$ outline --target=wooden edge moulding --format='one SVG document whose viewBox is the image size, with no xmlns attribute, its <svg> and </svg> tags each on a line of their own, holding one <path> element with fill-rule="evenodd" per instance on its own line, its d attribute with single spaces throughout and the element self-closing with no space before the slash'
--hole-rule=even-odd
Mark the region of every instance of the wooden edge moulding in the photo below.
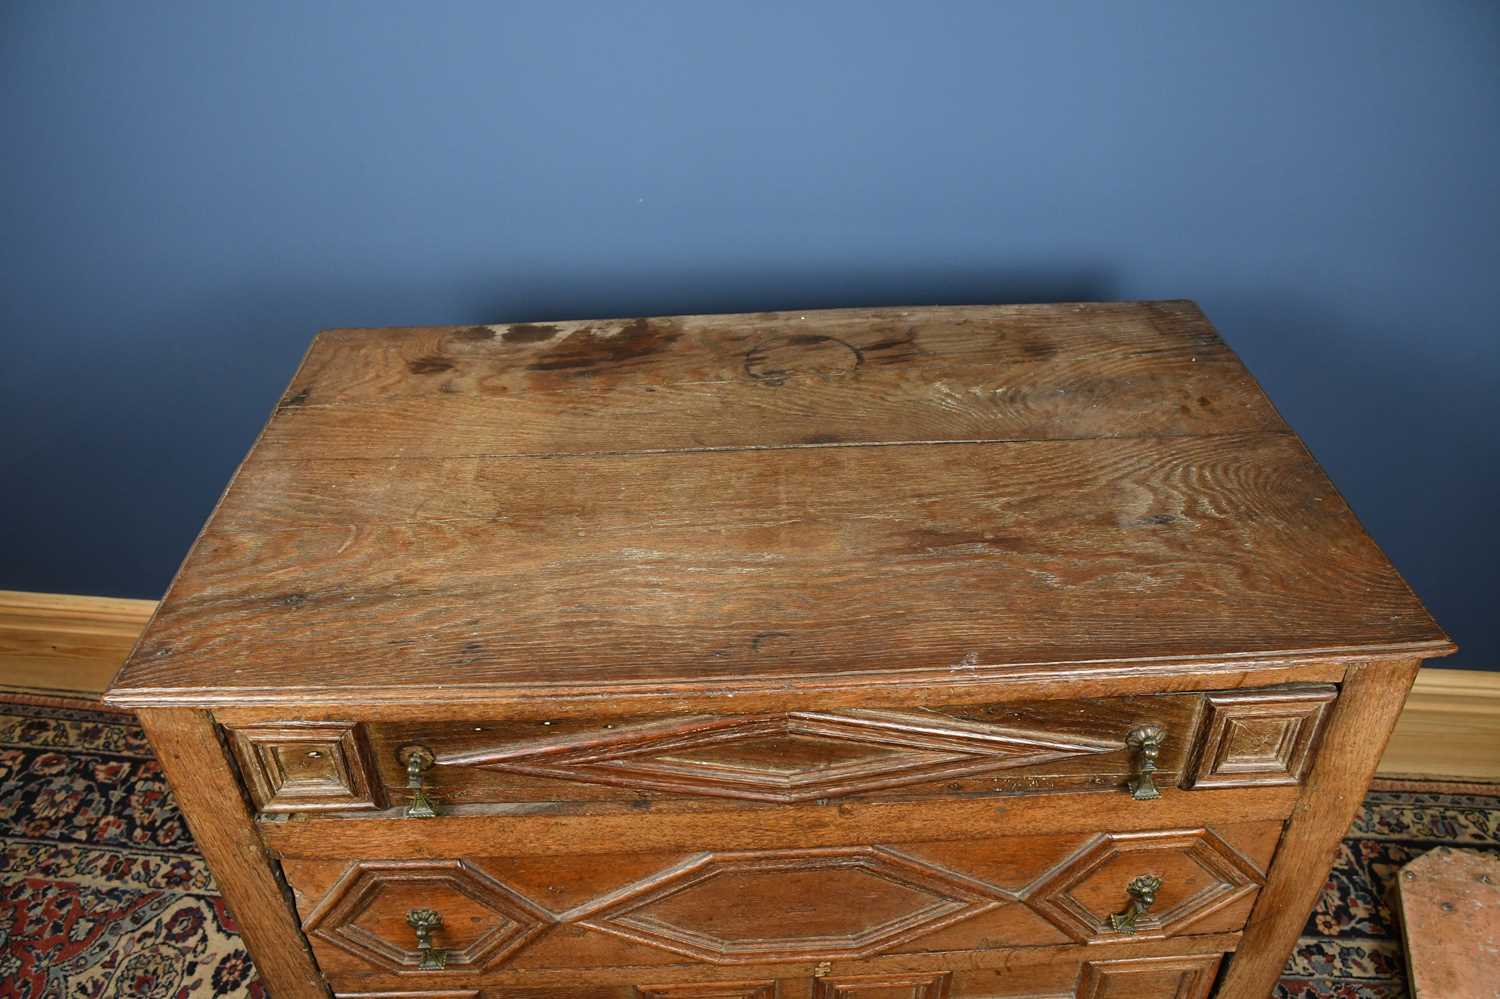
<svg viewBox="0 0 1500 999">
<path fill-rule="evenodd" d="M 156 606 L 157 601 L 0 590 L 0 690 L 16 693 L 68 695 L 94 699 L 102 692 L 127 655 Z M 1382 777 L 1442 777 L 1463 780 L 1500 780 L 1500 672 L 1428 668 L 1420 670 L 1377 772 Z"/>
</svg>

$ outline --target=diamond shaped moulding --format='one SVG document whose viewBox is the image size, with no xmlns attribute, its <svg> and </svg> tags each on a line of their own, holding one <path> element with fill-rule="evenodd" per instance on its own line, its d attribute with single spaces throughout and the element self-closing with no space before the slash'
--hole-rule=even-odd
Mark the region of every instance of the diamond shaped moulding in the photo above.
<svg viewBox="0 0 1500 999">
<path fill-rule="evenodd" d="M 1071 757 L 1120 751 L 1120 741 L 1012 729 L 940 715 L 857 710 L 841 712 L 796 712 L 773 716 L 733 717 L 704 716 L 440 756 L 436 765 L 473 767 L 534 776 L 688 794 L 786 803 L 828 798 L 927 781 L 1018 768 Z"/>
<path fill-rule="evenodd" d="M 879 847 L 840 848 L 722 853 L 702 856 L 640 883 L 591 912 L 577 914 L 579 924 L 635 942 L 718 964 L 866 957 L 1013 901 L 1015 896 L 949 874 L 925 863 Z"/>
<path fill-rule="evenodd" d="M 415 971 L 421 960 L 414 933 L 404 921 L 406 911 L 431 907 L 445 920 L 434 936 L 435 945 L 446 948 L 448 970 L 478 969 L 493 966 L 518 951 L 554 921 L 548 913 L 465 861 L 446 861 L 358 861 L 351 866 L 304 921 L 304 930 L 312 939 L 324 941 L 387 971 Z"/>
<path fill-rule="evenodd" d="M 1254 864 L 1209 829 L 1100 835 L 1025 891 L 1024 902 L 1078 942 L 1167 937 L 1181 932 L 1193 923 L 1259 890 L 1264 877 Z M 1126 910 L 1131 901 L 1126 886 L 1138 875 L 1154 875 L 1165 879 L 1155 906 L 1137 920 L 1134 934 L 1114 930 L 1109 916 Z"/>
</svg>

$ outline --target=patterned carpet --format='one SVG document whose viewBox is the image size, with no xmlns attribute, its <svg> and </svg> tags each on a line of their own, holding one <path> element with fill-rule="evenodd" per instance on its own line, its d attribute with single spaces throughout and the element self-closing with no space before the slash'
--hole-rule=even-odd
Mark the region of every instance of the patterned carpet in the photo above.
<svg viewBox="0 0 1500 999">
<path fill-rule="evenodd" d="M 0 700 L 0 930 L 0 997 L 23 999 L 265 997 L 237 930 L 196 850 L 140 728 L 126 714 Z"/>
<path fill-rule="evenodd" d="M 128 716 L 59 701 L 7 697 L 0 700 L 0 999 L 187 999 L 266 996 L 239 941 L 233 918 L 218 898 L 140 730 Z M 1394 875 L 1404 863 L 1438 844 L 1500 851 L 1500 796 L 1440 785 L 1383 785 L 1368 796 L 1277 993 L 1278 999 L 1399 999 L 1406 996 L 1398 933 L 1386 900 Z"/>
</svg>

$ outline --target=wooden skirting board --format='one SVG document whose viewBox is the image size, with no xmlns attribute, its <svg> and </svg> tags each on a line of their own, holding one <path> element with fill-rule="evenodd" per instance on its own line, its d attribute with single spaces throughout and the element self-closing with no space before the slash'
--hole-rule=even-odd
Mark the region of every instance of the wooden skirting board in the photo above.
<svg viewBox="0 0 1500 999">
<path fill-rule="evenodd" d="M 102 693 L 139 636 L 156 605 L 156 601 L 0 590 L 0 689 L 92 696 Z"/>
<path fill-rule="evenodd" d="M 1423 668 L 1418 676 L 1378 770 L 1382 776 L 1440 776 L 1500 781 L 1500 672 Z"/>
<path fill-rule="evenodd" d="M 0 590 L 0 690 L 95 697 L 105 688 L 155 608 L 155 601 L 9 591 Z M 1500 673 L 1428 668 L 1421 671 L 1379 768 L 1381 776 L 1441 777 L 1500 781 Z"/>
</svg>

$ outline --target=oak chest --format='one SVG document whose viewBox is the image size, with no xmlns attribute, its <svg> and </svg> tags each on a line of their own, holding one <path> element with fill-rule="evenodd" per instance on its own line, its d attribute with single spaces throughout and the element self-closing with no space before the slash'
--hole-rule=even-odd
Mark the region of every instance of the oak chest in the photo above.
<svg viewBox="0 0 1500 999">
<path fill-rule="evenodd" d="M 1240 363 L 1191 302 L 861 310 L 443 328 L 336 330 L 319 335 L 107 698 L 137 710 L 273 997 L 490 999 L 1265 999 L 1296 939 L 1421 660 L 1453 649 Z"/>
</svg>

